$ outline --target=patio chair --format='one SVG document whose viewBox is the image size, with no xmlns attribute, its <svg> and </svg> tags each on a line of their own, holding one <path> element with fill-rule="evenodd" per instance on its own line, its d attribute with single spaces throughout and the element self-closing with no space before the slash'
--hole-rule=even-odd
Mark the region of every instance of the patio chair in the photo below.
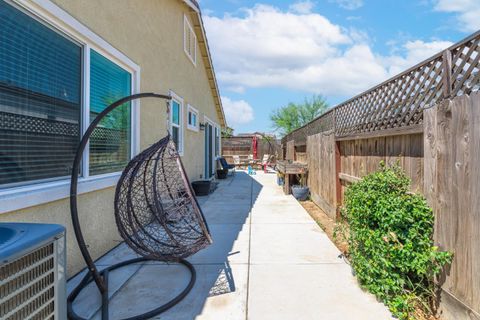
<svg viewBox="0 0 480 320">
<path fill-rule="evenodd" d="M 248 165 L 254 168 L 257 168 L 258 167 L 260 163 L 258 159 L 254 159 L 253 154 L 249 154 L 248 157 Z"/>
<path fill-rule="evenodd" d="M 228 163 L 224 157 L 221 157 L 218 159 L 222 168 L 228 170 L 228 172 L 232 172 L 233 176 L 235 174 L 235 170 L 236 166 L 232 164 L 228 164 Z"/>
<path fill-rule="evenodd" d="M 232 157 L 234 162 L 234 165 L 237 167 L 241 168 L 242 164 L 240 158 L 241 157 L 237 155 L 233 155 Z"/>
</svg>

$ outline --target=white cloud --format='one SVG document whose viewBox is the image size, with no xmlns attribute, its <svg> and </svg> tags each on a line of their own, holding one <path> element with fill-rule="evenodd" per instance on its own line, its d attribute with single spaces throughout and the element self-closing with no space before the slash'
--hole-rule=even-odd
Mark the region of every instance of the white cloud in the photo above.
<svg viewBox="0 0 480 320">
<path fill-rule="evenodd" d="M 220 76 L 222 81 L 229 83 L 238 83 L 243 86 L 256 88 L 263 87 L 280 87 L 330 95 L 351 95 L 361 91 L 387 77 L 387 73 L 367 45 L 355 45 L 340 55 L 325 58 L 324 60 L 297 68 L 288 69 L 282 68 L 278 69 L 272 68 L 257 71 L 253 70 L 241 70 L 222 72 Z"/>
<path fill-rule="evenodd" d="M 362 17 L 360 16 L 348 16 L 347 15 L 346 20 L 351 21 L 357 21 L 362 20 Z"/>
<path fill-rule="evenodd" d="M 234 128 L 240 124 L 245 124 L 253 121 L 254 117 L 254 113 L 253 109 L 246 101 L 242 100 L 233 100 L 227 97 L 223 96 L 221 98 L 227 122 L 229 126 Z"/>
<path fill-rule="evenodd" d="M 354 10 L 359 8 L 363 6 L 363 0 L 330 0 L 328 1 L 333 2 L 339 5 L 341 8 L 349 10 Z"/>
<path fill-rule="evenodd" d="M 307 1 L 300 1 L 293 4 L 289 6 L 290 10 L 297 13 L 302 14 L 306 14 L 311 13 L 314 7 L 315 7 L 315 3 L 309 0 L 305 0 Z"/>
<path fill-rule="evenodd" d="M 246 9 L 245 17 L 235 17 L 227 15 L 222 18 L 208 16 L 204 18 L 210 42 L 214 48 L 215 61 L 220 69 L 242 68 L 254 69 L 260 67 L 288 67 L 294 64 L 303 64 L 327 57 L 335 51 L 334 45 L 349 43 L 349 39 L 342 31 L 340 27 L 332 24 L 325 18 L 317 14 L 296 14 L 292 12 L 282 12 L 272 6 L 258 5 L 251 9 Z"/>
<path fill-rule="evenodd" d="M 231 92 L 242 94 L 246 91 L 244 86 L 230 86 L 225 89 Z"/>
<path fill-rule="evenodd" d="M 375 53 L 370 46 L 368 35 L 358 30 L 344 28 L 331 22 L 322 15 L 314 13 L 299 13 L 290 9 L 286 11 L 267 5 L 259 5 L 244 10 L 244 16 L 226 15 L 222 18 L 209 16 L 204 19 L 215 64 L 218 80 L 230 91 L 241 93 L 247 88 L 284 88 L 336 96 L 352 96 L 415 64 L 447 47 L 451 43 L 440 41 L 411 41 L 400 46 L 392 55 L 384 56 Z M 231 117 L 235 123 L 237 117 Z"/>
<path fill-rule="evenodd" d="M 395 55 L 389 56 L 384 58 L 384 64 L 387 66 L 389 74 L 393 76 L 393 75 L 397 74 L 414 65 L 419 63 L 433 55 L 447 48 L 454 43 L 447 41 L 436 41 L 426 42 L 419 40 L 415 41 L 409 41 L 404 44 L 400 50 L 406 53 L 403 55 Z"/>
<path fill-rule="evenodd" d="M 459 24 L 458 28 L 466 32 L 472 32 L 476 31 L 480 29 L 480 6 L 478 0 L 435 0 L 435 6 L 434 8 L 436 11 L 453 13 L 457 14 L 456 18 L 457 18 Z"/>
<path fill-rule="evenodd" d="M 207 15 L 212 15 L 214 14 L 214 10 L 206 8 L 207 9 L 202 9 L 202 14 Z"/>
</svg>

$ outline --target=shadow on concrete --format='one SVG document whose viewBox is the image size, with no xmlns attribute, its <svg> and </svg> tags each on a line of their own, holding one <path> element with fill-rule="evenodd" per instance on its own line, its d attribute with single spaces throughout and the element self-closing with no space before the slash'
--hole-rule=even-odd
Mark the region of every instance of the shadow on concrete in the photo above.
<svg viewBox="0 0 480 320">
<path fill-rule="evenodd" d="M 241 318 L 245 320 L 250 242 L 250 216 L 251 210 L 263 186 L 244 172 L 237 172 L 234 176 L 230 176 L 225 180 L 221 180 L 215 192 L 206 197 L 198 198 L 215 242 L 210 246 L 187 259 L 196 267 L 197 280 L 192 290 L 186 298 L 177 305 L 154 319 L 193 319 L 205 313 L 209 318 L 230 319 Z M 179 293 L 187 284 L 190 278 L 189 272 L 181 265 L 151 262 L 116 271 L 110 274 L 111 283 L 110 314 L 111 319 L 127 318 L 151 310 L 168 301 Z M 77 313 L 89 319 L 100 319 L 100 297 L 95 286 L 91 285 L 80 294 L 74 306 Z M 96 262 L 100 268 L 135 256 L 132 250 L 123 244 Z M 68 286 L 71 291 L 83 273 L 69 281 Z"/>
<path fill-rule="evenodd" d="M 231 267 L 229 262 L 225 262 L 223 272 L 221 272 L 213 286 L 209 292 L 209 297 L 217 296 L 228 293 L 235 292 L 235 282 Z"/>
</svg>

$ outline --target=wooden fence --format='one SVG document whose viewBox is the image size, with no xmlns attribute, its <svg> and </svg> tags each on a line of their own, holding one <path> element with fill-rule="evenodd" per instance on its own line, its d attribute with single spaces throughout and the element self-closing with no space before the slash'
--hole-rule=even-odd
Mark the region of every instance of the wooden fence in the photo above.
<svg viewBox="0 0 480 320">
<path fill-rule="evenodd" d="M 337 199 L 336 178 L 336 147 L 333 132 L 325 133 L 321 133 L 308 137 L 307 146 L 308 184 L 311 191 L 312 198 L 331 218 L 335 218 L 336 214 Z"/>
<path fill-rule="evenodd" d="M 294 141 L 288 141 L 286 145 L 286 151 L 285 160 L 295 160 L 295 152 Z"/>
<path fill-rule="evenodd" d="M 390 165 L 399 164 L 412 180 L 412 191 L 422 192 L 423 188 L 423 134 L 410 134 L 406 135 L 388 136 L 353 140 L 339 141 L 341 174 L 340 181 L 348 183 L 353 181 L 377 170 L 380 162 Z"/>
<path fill-rule="evenodd" d="M 232 155 L 237 155 L 243 157 L 248 157 L 249 155 L 253 155 L 253 147 L 252 140 L 253 136 L 233 136 L 235 137 L 222 138 L 222 156 L 224 156 L 228 162 L 233 163 Z M 265 154 L 271 154 L 277 156 L 281 154 L 281 147 L 276 139 L 272 138 L 269 144 L 264 138 L 258 135 L 257 146 L 257 158 L 261 160 Z"/>
<path fill-rule="evenodd" d="M 424 194 L 432 207 L 436 218 L 435 227 L 435 242 L 441 249 L 454 251 L 455 257 L 450 269 L 441 280 L 442 286 L 440 304 L 444 319 L 470 319 L 480 320 L 480 92 L 480 31 L 473 35 L 393 78 L 339 105 L 320 117 L 283 138 L 282 143 L 288 159 L 296 159 L 296 150 L 305 146 L 309 173 L 308 182 L 313 199 L 330 217 L 337 217 L 345 189 L 348 185 L 359 180 L 365 175 L 376 170 L 381 161 L 387 164 L 399 163 L 412 181 L 412 191 Z"/>
<path fill-rule="evenodd" d="M 425 111 L 424 133 L 419 133 L 349 140 L 337 140 L 332 132 L 315 134 L 307 137 L 308 184 L 310 188 L 312 200 L 332 218 L 336 218 L 338 210 L 343 200 L 343 193 L 348 185 L 359 180 L 365 175 L 378 169 L 380 161 L 389 165 L 398 163 L 412 180 L 412 191 L 425 194 L 436 215 L 435 232 L 435 242 L 441 249 L 454 252 L 455 257 L 450 269 L 445 276 L 441 298 L 441 309 L 445 319 L 480 319 L 480 93 L 474 93 L 469 96 L 456 97 L 452 100 L 445 100 L 440 104 Z M 290 142 L 290 149 L 295 150 Z"/>
<path fill-rule="evenodd" d="M 442 299 L 449 307 L 444 309 L 445 319 L 480 319 L 480 93 L 475 93 L 469 96 L 458 97 L 451 101 L 445 101 L 436 107 L 425 112 L 425 196 L 436 214 L 435 229 L 435 241 L 440 248 L 454 252 L 454 261 L 444 280 L 442 295 Z"/>
</svg>

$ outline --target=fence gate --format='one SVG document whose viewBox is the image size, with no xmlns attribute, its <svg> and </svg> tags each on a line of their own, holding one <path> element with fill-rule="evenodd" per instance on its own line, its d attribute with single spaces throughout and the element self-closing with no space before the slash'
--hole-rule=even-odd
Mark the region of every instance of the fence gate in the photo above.
<svg viewBox="0 0 480 320">
<path fill-rule="evenodd" d="M 336 176 L 336 146 L 334 132 L 330 131 L 307 137 L 307 161 L 309 170 L 308 173 L 308 185 L 310 189 L 312 200 L 319 206 L 334 220 L 336 216 L 337 195 Z"/>
</svg>

